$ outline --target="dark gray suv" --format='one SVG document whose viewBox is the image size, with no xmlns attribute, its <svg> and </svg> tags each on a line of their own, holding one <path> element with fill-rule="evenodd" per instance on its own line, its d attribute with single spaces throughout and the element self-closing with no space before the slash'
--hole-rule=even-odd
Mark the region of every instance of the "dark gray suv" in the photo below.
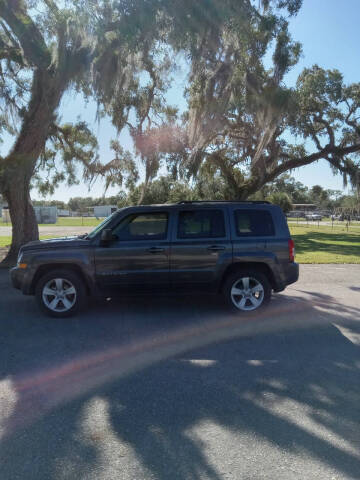
<svg viewBox="0 0 360 480">
<path fill-rule="evenodd" d="M 222 293 L 230 306 L 237 311 L 252 311 L 268 304 L 272 291 L 280 292 L 288 285 L 297 281 L 299 274 L 298 264 L 294 262 L 294 243 L 291 238 L 284 214 L 279 207 L 265 202 L 181 202 L 177 204 L 128 207 L 119 210 L 106 219 L 89 234 L 77 237 L 61 238 L 31 242 L 21 248 L 16 266 L 11 271 L 12 285 L 27 295 L 35 295 L 41 308 L 51 316 L 64 317 L 73 314 L 85 303 L 88 296 L 114 297 L 132 294 L 176 293 L 207 294 Z"/>
</svg>

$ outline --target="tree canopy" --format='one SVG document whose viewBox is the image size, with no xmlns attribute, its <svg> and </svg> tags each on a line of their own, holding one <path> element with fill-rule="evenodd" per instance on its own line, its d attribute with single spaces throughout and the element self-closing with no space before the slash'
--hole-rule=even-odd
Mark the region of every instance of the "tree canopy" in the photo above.
<svg viewBox="0 0 360 480">
<path fill-rule="evenodd" d="M 191 19 L 198 18 L 198 22 L 183 23 L 180 28 L 174 19 L 165 39 L 174 51 L 185 53 L 189 74 L 186 88 L 187 110 L 180 116 L 174 111 L 168 122 L 160 125 L 150 122 L 141 132 L 141 142 L 134 141 L 146 167 L 144 190 L 150 180 L 155 177 L 161 165 L 166 164 L 169 173 L 180 178 L 198 178 L 202 168 L 225 181 L 227 198 L 246 199 L 285 172 L 322 160 L 326 161 L 334 172 L 342 174 L 345 186 L 349 181 L 353 187 L 359 184 L 359 153 L 360 148 L 359 103 L 359 84 L 346 85 L 340 72 L 336 70 L 326 70 L 317 65 L 306 69 L 300 74 L 295 87 L 291 88 L 286 85 L 286 74 L 297 64 L 302 46 L 291 38 L 288 28 L 290 17 L 298 12 L 302 2 L 262 2 L 262 7 L 256 8 L 252 2 L 226 2 L 221 6 L 215 1 L 199 2 L 190 15 Z M 203 8 L 206 3 L 214 22 L 208 22 L 208 16 L 197 18 L 197 8 Z M 202 24 L 202 29 L 194 28 L 194 24 Z M 170 12 L 164 2 L 164 12 Z M 144 201 L 144 194 L 138 201 Z"/>
<path fill-rule="evenodd" d="M 242 199 L 260 193 L 264 187 L 286 172 L 322 159 L 354 186 L 359 184 L 360 118 L 360 84 L 346 85 L 340 72 L 315 65 L 302 71 L 293 89 L 286 85 L 286 74 L 297 64 L 302 46 L 290 37 L 289 23 L 301 6 L 301 0 L 207 0 L 174 2 L 169 0 L 77 0 L 58 2 L 51 0 L 0 0 L 0 135 L 5 132 L 13 136 L 14 143 L 7 155 L 0 159 L 0 191 L 9 205 L 13 228 L 13 243 L 9 255 L 13 259 L 21 244 L 39 236 L 30 198 L 31 183 L 42 192 L 53 192 L 57 183 L 67 181 L 70 185 L 82 179 L 90 184 L 100 175 L 105 177 L 105 186 L 117 185 L 134 193 L 134 201 L 144 203 L 151 184 L 159 175 L 169 180 L 164 183 L 160 177 L 153 187 L 164 193 L 170 181 L 193 182 L 198 195 Z M 105 164 L 99 156 L 97 140 L 84 118 L 75 123 L 61 123 L 58 110 L 63 94 L 71 90 L 96 103 L 98 120 L 108 115 L 119 133 L 127 128 L 133 141 L 134 152 L 125 151 L 118 138 L 112 140 L 113 159 Z M 188 73 L 185 91 L 187 107 L 184 112 L 167 102 L 167 95 L 180 58 Z M 173 195 L 174 185 L 181 185 L 174 182 L 167 195 Z M 185 187 L 178 195 L 191 194 Z"/>
<path fill-rule="evenodd" d="M 131 155 L 115 140 L 112 145 L 114 156 L 112 161 L 104 165 L 99 158 L 97 140 L 84 120 L 73 124 L 61 124 L 58 109 L 64 93 L 72 89 L 98 102 L 98 116 L 110 114 L 119 131 L 128 123 L 130 113 L 134 116 L 131 126 L 135 136 L 141 134 L 142 124 L 153 110 L 160 115 L 163 113 L 161 99 L 156 93 L 164 88 L 161 84 L 161 61 L 167 69 L 166 55 L 157 55 L 157 71 L 152 60 L 159 34 L 150 18 L 139 17 L 139 6 L 145 2 L 89 1 L 78 0 L 59 2 L 51 0 L 0 0 L 0 135 L 5 132 L 13 137 L 13 146 L 0 161 L 0 190 L 9 206 L 13 232 L 11 249 L 5 262 L 13 261 L 20 246 L 27 241 L 38 238 L 38 229 L 30 198 L 31 181 L 43 192 L 52 192 L 58 183 L 65 180 L 71 185 L 80 179 L 76 164 L 83 168 L 83 179 L 90 183 L 98 175 L 105 175 L 107 184 L 127 182 L 128 186 L 137 179 L 137 172 Z M 142 71 L 150 74 L 150 81 L 141 81 Z M 147 21 L 149 29 L 143 28 Z"/>
<path fill-rule="evenodd" d="M 294 204 L 315 204 L 318 208 L 332 211 L 338 207 L 359 206 L 359 198 L 355 191 L 349 195 L 345 195 L 339 190 L 325 189 L 319 185 L 309 188 L 286 173 L 281 175 L 250 197 L 251 200 L 267 200 L 280 205 L 285 212 L 292 210 Z M 214 175 L 210 172 L 201 170 L 194 181 L 178 180 L 169 175 L 161 175 L 151 182 L 146 189 L 143 200 L 144 204 L 174 203 L 183 200 L 226 200 L 228 196 L 226 181 L 219 175 Z M 89 213 L 92 207 L 99 205 L 115 205 L 121 207 L 137 204 L 143 192 L 143 183 L 131 186 L 128 191 L 121 190 L 118 195 L 96 198 L 90 197 L 73 197 L 66 203 L 58 200 L 44 201 L 35 201 L 34 205 L 54 205 L 60 208 L 72 210 L 81 213 Z"/>
</svg>

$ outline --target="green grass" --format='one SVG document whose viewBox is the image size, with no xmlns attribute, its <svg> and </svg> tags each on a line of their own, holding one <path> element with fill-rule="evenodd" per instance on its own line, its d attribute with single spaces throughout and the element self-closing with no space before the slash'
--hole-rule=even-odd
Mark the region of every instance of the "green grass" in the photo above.
<svg viewBox="0 0 360 480">
<path fill-rule="evenodd" d="M 328 222 L 332 223 L 330 218 L 323 218 L 322 221 L 315 221 L 307 220 L 304 218 L 296 218 L 288 217 L 287 220 L 290 224 L 294 223 L 298 224 L 299 223 L 303 225 L 305 224 L 311 226 L 311 225 L 322 226 L 327 226 L 324 222 Z M 346 227 L 346 221 L 334 220 L 333 225 L 336 226 Z M 360 227 L 360 221 L 358 221 L 352 220 L 350 223 L 350 227 L 356 227 L 354 226 Z"/>
<path fill-rule="evenodd" d="M 11 236 L 0 236 L 0 248 L 3 248 L 9 246 L 11 242 Z"/>
<path fill-rule="evenodd" d="M 10 247 L 11 241 L 11 236 L 0 236 L 0 248 L 3 248 Z M 43 239 L 54 238 L 54 235 L 49 235 L 45 236 L 40 236 L 40 239 Z"/>
<path fill-rule="evenodd" d="M 341 263 L 360 263 L 360 231 L 354 228 L 347 231 L 345 227 L 339 228 L 323 227 L 300 225 L 290 225 L 290 231 L 295 242 L 296 252 L 296 261 L 300 263 L 312 264 Z"/>
</svg>

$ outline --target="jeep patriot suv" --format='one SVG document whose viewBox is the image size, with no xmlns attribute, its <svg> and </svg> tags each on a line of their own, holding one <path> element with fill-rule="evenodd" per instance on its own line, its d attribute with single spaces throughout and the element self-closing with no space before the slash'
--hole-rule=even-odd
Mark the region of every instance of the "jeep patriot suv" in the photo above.
<svg viewBox="0 0 360 480">
<path fill-rule="evenodd" d="M 35 295 L 40 308 L 51 316 L 64 317 L 73 314 L 84 305 L 88 296 L 117 297 L 121 295 L 155 293 L 223 294 L 228 304 L 237 311 L 253 311 L 269 303 L 272 291 L 279 292 L 298 280 L 299 272 L 298 264 L 294 262 L 294 243 L 291 238 L 285 217 L 280 207 L 264 202 L 247 201 L 243 202 L 183 202 L 177 204 L 128 207 L 120 209 L 107 218 L 90 233 L 85 235 L 30 242 L 20 249 L 17 264 L 10 272 L 13 286 L 27 295 Z"/>
</svg>

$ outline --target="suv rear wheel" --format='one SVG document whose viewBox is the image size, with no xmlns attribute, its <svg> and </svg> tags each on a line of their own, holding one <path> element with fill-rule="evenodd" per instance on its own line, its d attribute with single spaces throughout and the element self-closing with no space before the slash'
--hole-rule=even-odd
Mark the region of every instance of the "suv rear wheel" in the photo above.
<svg viewBox="0 0 360 480">
<path fill-rule="evenodd" d="M 243 270 L 230 275 L 225 282 L 224 289 L 224 293 L 227 301 L 230 306 L 237 311 L 242 311 L 247 312 L 256 310 L 264 306 L 269 303 L 271 296 L 271 287 L 268 279 L 265 274 L 258 272 L 255 270 Z"/>
<path fill-rule="evenodd" d="M 77 312 L 83 304 L 86 293 L 84 284 L 80 277 L 74 272 L 67 270 L 54 270 L 41 277 L 36 286 L 35 295 L 40 308 L 47 314 L 54 317 L 67 317 Z"/>
</svg>

